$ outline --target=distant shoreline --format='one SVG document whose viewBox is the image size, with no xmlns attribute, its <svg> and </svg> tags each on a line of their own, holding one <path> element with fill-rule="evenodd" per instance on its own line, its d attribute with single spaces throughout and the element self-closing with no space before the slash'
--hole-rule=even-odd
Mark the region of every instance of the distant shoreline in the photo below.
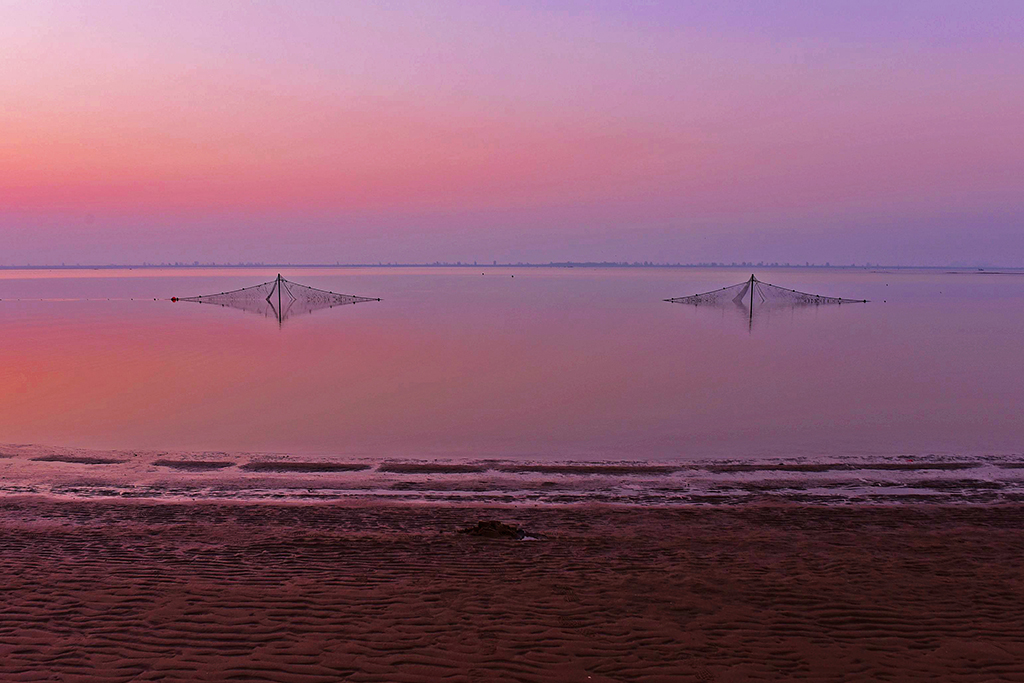
<svg viewBox="0 0 1024 683">
<path fill-rule="evenodd" d="M 1024 274 L 1024 267 L 1002 266 L 906 265 L 863 264 L 859 265 L 753 263 L 663 263 L 641 262 L 567 262 L 541 263 L 465 263 L 461 262 L 405 263 L 204 263 L 141 264 L 0 265 L 0 271 L 21 270 L 114 270 L 137 269 L 242 269 L 262 268 L 266 269 L 359 268 L 516 268 L 654 268 L 667 269 L 718 268 L 744 270 L 754 268 L 763 269 L 816 270 L 864 270 L 868 271 L 913 270 L 948 271 L 952 273 L 1003 274 Z"/>
</svg>

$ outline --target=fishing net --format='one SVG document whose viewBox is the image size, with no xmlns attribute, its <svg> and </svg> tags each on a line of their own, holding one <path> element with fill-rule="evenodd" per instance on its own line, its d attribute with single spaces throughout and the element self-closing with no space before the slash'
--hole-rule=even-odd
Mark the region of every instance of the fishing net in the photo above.
<svg viewBox="0 0 1024 683">
<path fill-rule="evenodd" d="M 749 280 L 742 283 L 694 295 L 665 299 L 669 302 L 699 306 L 704 305 L 720 305 L 730 303 L 742 306 L 750 306 L 752 310 L 760 306 L 807 306 L 852 303 L 867 303 L 863 300 L 817 295 L 780 287 L 760 281 L 752 275 Z"/>
<path fill-rule="evenodd" d="M 334 293 L 330 291 L 315 288 L 288 281 L 279 275 L 275 280 L 249 287 L 216 294 L 177 298 L 173 300 L 217 305 L 233 308 L 277 319 L 280 322 L 289 317 L 299 314 L 311 313 L 318 310 L 344 305 L 380 300 L 381 299 Z"/>
</svg>

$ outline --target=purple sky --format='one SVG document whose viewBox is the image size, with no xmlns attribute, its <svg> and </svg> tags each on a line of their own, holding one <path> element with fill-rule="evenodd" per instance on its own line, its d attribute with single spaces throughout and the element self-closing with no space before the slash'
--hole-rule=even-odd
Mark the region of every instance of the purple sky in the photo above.
<svg viewBox="0 0 1024 683">
<path fill-rule="evenodd" d="M 193 261 L 289 261 L 293 262 L 635 260 L 1024 265 L 1024 2 L 614 2 L 250 3 L 14 0 L 3 4 L 0 43 L 0 264 Z"/>
</svg>

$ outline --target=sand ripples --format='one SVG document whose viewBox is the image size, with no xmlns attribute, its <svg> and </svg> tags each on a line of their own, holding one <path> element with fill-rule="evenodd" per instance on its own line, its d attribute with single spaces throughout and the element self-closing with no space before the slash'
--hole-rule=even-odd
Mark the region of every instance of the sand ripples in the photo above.
<svg viewBox="0 0 1024 683">
<path fill-rule="evenodd" d="M 670 681 L 813 680 L 1024 680 L 1024 585 L 1018 569 L 1024 555 L 1018 508 L 823 509 L 792 506 L 754 506 L 729 510 L 645 510 L 616 508 L 514 509 L 235 505 L 56 502 L 28 499 L 3 502 L 0 622 L 0 678 L 5 681 L 382 681 Z M 542 538 L 532 542 L 483 541 L 452 533 L 483 513 L 517 522 Z"/>
</svg>

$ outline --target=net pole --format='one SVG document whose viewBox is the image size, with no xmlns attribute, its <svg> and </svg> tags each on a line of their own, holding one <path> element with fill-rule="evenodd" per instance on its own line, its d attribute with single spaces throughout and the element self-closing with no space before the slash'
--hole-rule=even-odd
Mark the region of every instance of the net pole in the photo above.
<svg viewBox="0 0 1024 683">
<path fill-rule="evenodd" d="M 749 283 L 750 291 L 750 300 L 749 317 L 752 324 L 752 319 L 754 300 L 754 293 L 755 279 L 752 273 L 750 280 L 750 285 Z"/>
</svg>

